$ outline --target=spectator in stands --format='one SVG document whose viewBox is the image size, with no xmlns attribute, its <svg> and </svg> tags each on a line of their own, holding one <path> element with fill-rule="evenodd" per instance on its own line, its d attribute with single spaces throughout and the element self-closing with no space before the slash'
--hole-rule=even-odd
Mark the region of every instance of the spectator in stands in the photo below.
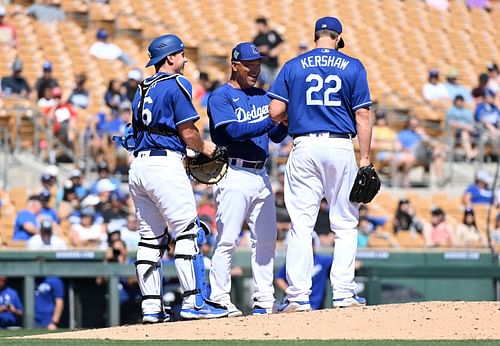
<svg viewBox="0 0 500 346">
<path fill-rule="evenodd" d="M 431 210 L 431 218 L 430 223 L 425 224 L 424 227 L 423 232 L 425 243 L 427 247 L 448 247 L 452 245 L 453 241 L 452 235 L 452 231 L 450 226 L 446 220 L 446 216 L 444 212 L 441 208 L 438 207 Z"/>
<path fill-rule="evenodd" d="M 468 8 L 471 9 L 475 9 L 473 8 L 479 9 L 483 9 L 489 12 L 491 9 L 491 5 L 490 0 L 467 0 L 466 3 Z"/>
<path fill-rule="evenodd" d="M 443 176 L 444 154 L 445 154 L 441 144 L 428 135 L 420 124 L 416 117 L 409 117 L 405 129 L 398 133 L 398 139 L 403 149 L 403 163 L 404 161 L 403 170 L 402 187 L 410 187 L 409 176 L 410 170 L 415 164 L 420 163 L 426 165 L 434 164 L 434 169 L 438 182 L 438 186 L 444 185 L 445 181 Z"/>
<path fill-rule="evenodd" d="M 41 210 L 39 214 L 40 219 L 46 219 L 50 220 L 55 223 L 58 224 L 60 223 L 60 220 L 55 209 L 50 206 L 50 204 L 51 194 L 49 190 L 42 190 L 39 195 L 42 206 Z"/>
<path fill-rule="evenodd" d="M 64 283 L 59 277 L 51 276 L 43 278 L 36 279 L 35 302 L 35 328 L 46 328 L 49 330 L 57 330 L 64 308 Z"/>
<path fill-rule="evenodd" d="M 96 33 L 96 37 L 97 41 L 92 44 L 89 50 L 90 55 L 98 59 L 107 60 L 119 60 L 127 65 L 131 65 L 133 62 L 122 50 L 121 48 L 114 44 L 108 42 L 109 35 L 106 29 L 99 28 Z"/>
<path fill-rule="evenodd" d="M 83 183 L 83 179 L 81 171 L 77 169 L 71 171 L 69 180 L 66 181 L 62 187 L 58 190 L 56 198 L 56 205 L 58 209 L 58 216 L 62 219 L 68 217 L 75 212 L 80 209 L 81 203 L 88 194 L 88 189 Z"/>
<path fill-rule="evenodd" d="M 478 85 L 474 88 L 473 89 L 471 93 L 475 103 L 476 104 L 483 102 L 484 94 L 488 84 L 489 78 L 488 74 L 484 73 L 481 73 L 478 77 Z"/>
<path fill-rule="evenodd" d="M 194 86 L 194 88 L 193 97 L 196 102 L 200 103 L 207 93 L 211 85 L 208 73 L 204 72 L 200 72 L 198 78 L 197 82 Z"/>
<path fill-rule="evenodd" d="M 378 227 L 383 227 L 385 223 L 386 223 L 388 218 L 384 216 L 377 216 L 369 215 L 369 211 L 368 206 L 364 204 L 360 204 L 359 207 L 359 218 L 364 217 L 368 220 L 369 226 L 369 233 L 376 232 Z"/>
<path fill-rule="evenodd" d="M 483 247 L 487 246 L 487 239 L 483 235 L 481 231 L 477 228 L 474 212 L 472 208 L 465 208 L 464 213 L 463 222 L 457 225 L 454 236 L 454 240 L 455 246 L 462 247 Z"/>
<path fill-rule="evenodd" d="M 70 103 L 74 106 L 83 109 L 87 109 L 89 104 L 89 91 L 85 88 L 86 79 L 86 75 L 82 73 L 75 76 L 75 82 L 76 85 L 71 94 L 68 101 Z"/>
<path fill-rule="evenodd" d="M 98 192 L 100 182 L 104 179 L 109 180 L 114 186 L 114 192 L 122 197 L 124 196 L 119 192 L 120 186 L 120 180 L 110 174 L 110 167 L 106 161 L 100 161 L 97 165 L 97 171 L 98 177 L 96 181 L 92 184 L 90 189 L 90 193 L 95 195 L 99 194 L 99 190 Z M 102 189 L 102 185 L 100 188 Z"/>
<path fill-rule="evenodd" d="M 286 234 L 287 234 L 291 227 L 291 220 L 287 210 L 285 206 L 284 198 L 284 194 L 283 187 L 278 188 L 280 189 L 275 190 L 275 202 L 277 225 L 277 233 L 278 233 L 277 237 L 278 241 L 282 241 L 286 238 Z"/>
<path fill-rule="evenodd" d="M 62 21 L 65 19 L 65 15 L 61 8 L 58 5 L 54 4 L 53 0 L 37 0 L 36 3 L 28 7 L 26 14 L 33 17 L 37 20 L 48 23 Z"/>
<path fill-rule="evenodd" d="M 326 295 L 326 283 L 329 278 L 333 259 L 333 255 L 326 255 L 318 254 L 316 251 L 320 246 L 318 235 L 313 231 L 312 243 L 313 251 L 313 269 L 314 267 L 312 278 L 311 293 L 309 299 L 312 310 L 316 310 L 324 308 L 324 303 Z M 286 276 L 286 264 L 276 271 L 274 283 L 277 288 L 283 292 L 285 292 L 288 287 Z"/>
<path fill-rule="evenodd" d="M 140 69 L 136 68 L 131 70 L 130 70 L 127 75 L 127 81 L 122 84 L 122 88 L 123 87 L 125 91 L 125 95 L 131 104 L 132 103 L 139 84 L 142 80 L 142 73 Z"/>
<path fill-rule="evenodd" d="M 448 110 L 446 117 L 447 126 L 450 130 L 450 135 L 457 139 L 460 139 L 460 143 L 465 152 L 467 161 L 471 161 L 478 155 L 478 151 L 472 147 L 473 138 L 477 138 L 478 134 L 478 130 L 475 126 L 474 116 L 470 110 L 465 107 L 464 97 L 461 95 L 457 95 L 454 99 L 452 108 Z"/>
<path fill-rule="evenodd" d="M 120 301 L 120 324 L 136 324 L 142 317 L 140 311 L 141 294 L 137 282 L 136 276 L 135 275 L 128 277 L 120 277 L 118 286 Z M 106 250 L 104 261 L 110 263 L 133 264 L 133 260 L 130 259 L 128 255 L 128 250 L 125 243 L 122 239 L 118 239 L 109 244 Z M 108 278 L 98 277 L 95 282 L 99 285 L 104 284 Z"/>
<path fill-rule="evenodd" d="M 487 65 L 488 77 L 488 82 L 486 87 L 491 90 L 495 93 L 498 93 L 500 90 L 500 73 L 499 68 L 497 64 L 493 62 L 492 62 Z"/>
<path fill-rule="evenodd" d="M 277 75 L 279 63 L 278 58 L 285 48 L 284 42 L 280 35 L 269 27 L 267 19 L 263 17 L 259 17 L 255 21 L 257 29 L 257 35 L 254 37 L 253 42 L 259 50 L 260 54 L 264 56 L 261 67 L 261 72 L 259 76 L 259 84 L 262 86 L 266 85 L 268 86 L 272 85 Z"/>
<path fill-rule="evenodd" d="M 27 240 L 37 233 L 39 220 L 38 219 L 42 206 L 41 201 L 39 195 L 33 195 L 28 198 L 28 202 L 26 208 L 19 211 L 16 216 L 13 235 L 13 240 Z"/>
<path fill-rule="evenodd" d="M 468 186 L 463 195 L 462 200 L 464 205 L 468 208 L 472 208 L 474 204 L 492 204 L 494 201 L 494 196 L 493 192 L 491 188 L 493 183 L 493 178 L 487 170 L 482 169 L 477 172 L 475 182 Z"/>
<path fill-rule="evenodd" d="M 439 71 L 436 69 L 432 69 L 429 71 L 428 82 L 424 84 L 423 91 L 423 96 L 426 101 L 448 101 L 450 100 L 447 89 L 443 84 L 439 82 Z"/>
<path fill-rule="evenodd" d="M 71 234 L 72 242 L 76 247 L 89 246 L 96 246 L 101 248 L 106 246 L 107 240 L 107 233 L 105 227 L 101 224 L 96 223 L 95 220 L 96 213 L 93 207 L 85 207 L 80 212 L 80 223 L 73 224 L 71 227 Z"/>
<path fill-rule="evenodd" d="M 111 208 L 111 199 L 112 195 L 116 195 L 118 191 L 116 186 L 109 178 L 105 178 L 99 180 L 97 184 L 96 191 L 97 191 L 98 201 L 99 201 L 95 207 L 98 214 L 102 216 L 104 211 Z"/>
<path fill-rule="evenodd" d="M 301 41 L 298 46 L 297 49 L 297 55 L 300 55 L 308 51 L 308 46 L 307 42 L 303 41 Z"/>
<path fill-rule="evenodd" d="M 66 250 L 67 246 L 65 242 L 61 238 L 54 234 L 54 225 L 52 221 L 53 220 L 43 219 L 40 224 L 39 232 L 30 238 L 27 243 L 27 249 L 32 250 Z"/>
<path fill-rule="evenodd" d="M 119 106 L 127 99 L 123 92 L 123 90 L 120 85 L 119 81 L 115 79 L 111 79 L 108 84 L 108 87 L 104 97 L 106 104 L 110 109 L 113 117 L 119 117 Z"/>
<path fill-rule="evenodd" d="M 45 88 L 43 92 L 43 96 L 38 100 L 37 105 L 41 112 L 44 113 L 48 112 L 48 111 L 56 105 L 56 101 L 53 97 L 51 88 Z"/>
<path fill-rule="evenodd" d="M 428 6 L 436 10 L 444 11 L 448 10 L 449 6 L 448 0 L 427 0 L 425 1 Z"/>
<path fill-rule="evenodd" d="M 500 132 L 499 128 L 500 124 L 500 110 L 495 103 L 495 99 L 496 95 L 491 89 L 486 89 L 484 93 L 484 101 L 478 104 L 475 111 L 474 117 L 476 121 L 481 123 L 486 128 L 486 132 L 483 136 L 483 140 L 488 143 L 494 142 L 494 143 L 500 139 Z"/>
<path fill-rule="evenodd" d="M 42 173 L 42 174 L 40 178 L 42 187 L 41 190 L 46 190 L 50 192 L 51 191 L 56 187 L 57 181 L 57 175 L 53 175 L 47 170 Z"/>
<path fill-rule="evenodd" d="M 23 65 L 22 61 L 18 58 L 16 58 L 12 65 L 12 75 L 7 77 L 3 77 L 1 81 L 1 85 L 0 90 L 4 96 L 17 95 L 24 98 L 30 98 L 31 89 L 27 81 L 22 75 Z"/>
<path fill-rule="evenodd" d="M 357 245 L 358 249 L 368 247 L 369 237 L 371 231 L 371 225 L 366 216 L 360 216 L 359 219 L 357 230 L 358 230 L 357 237 Z"/>
<path fill-rule="evenodd" d="M 101 211 L 103 218 L 104 225 L 109 233 L 109 229 L 114 229 L 118 231 L 127 224 L 128 209 L 126 205 L 124 205 L 122 201 L 117 194 L 112 194 L 110 197 L 110 203 L 105 205 L 105 208 Z"/>
<path fill-rule="evenodd" d="M 398 206 L 394 217 L 393 224 L 394 235 L 395 234 L 401 231 L 409 231 L 413 232 L 422 233 L 423 229 L 422 223 L 417 218 L 414 210 L 411 205 L 410 201 L 407 199 L 399 199 Z"/>
<path fill-rule="evenodd" d="M 43 75 L 36 80 L 35 89 L 37 93 L 37 99 L 40 99 L 45 96 L 45 89 L 52 89 L 59 86 L 57 79 L 53 78 L 52 73 L 53 67 L 51 61 L 45 61 L 43 65 Z"/>
<path fill-rule="evenodd" d="M 55 101 L 55 105 L 46 111 L 46 117 L 53 120 L 54 133 L 62 143 L 74 149 L 76 144 L 76 122 L 77 114 L 71 104 L 64 100 L 63 101 L 62 88 L 56 87 L 52 89 L 52 96 Z"/>
<path fill-rule="evenodd" d="M 371 147 L 376 154 L 376 159 L 375 161 L 378 166 L 378 171 L 383 166 L 393 163 L 398 167 L 405 165 L 412 166 L 413 162 L 405 162 L 404 159 L 410 159 L 409 155 L 404 155 L 401 151 L 402 148 L 400 143 L 397 138 L 397 134 L 388 124 L 385 112 L 381 111 L 375 111 L 375 123 L 373 127 L 373 130 Z"/>
<path fill-rule="evenodd" d="M 7 286 L 7 278 L 4 276 L 0 276 L 0 329 L 2 329 L 19 325 L 19 320 L 23 314 L 23 306 L 19 297 L 18 293 L 12 288 Z"/>
<path fill-rule="evenodd" d="M 133 250 L 133 251 L 137 250 L 139 239 L 140 241 L 140 236 L 137 232 L 137 218 L 135 214 L 131 213 L 127 215 L 127 224 L 120 229 L 120 238 L 125 242 L 127 249 Z"/>
<path fill-rule="evenodd" d="M 6 10 L 4 6 L 0 6 L 0 46 L 8 46 L 12 48 L 15 48 L 17 44 L 17 38 L 16 31 L 14 26 L 10 24 L 5 22 L 4 19 L 6 14 Z"/>
<path fill-rule="evenodd" d="M 495 248 L 500 247 L 500 212 L 499 212 L 496 217 L 495 226 L 494 230 L 491 232 L 490 236 L 491 246 Z"/>
<path fill-rule="evenodd" d="M 444 85 L 448 93 L 448 98 L 453 101 L 458 95 L 462 96 L 464 100 L 468 103 L 472 101 L 472 97 L 470 91 L 462 85 L 458 84 L 457 81 L 459 75 L 458 71 L 454 68 L 450 68 L 447 72 L 446 77 L 447 81 Z"/>
</svg>

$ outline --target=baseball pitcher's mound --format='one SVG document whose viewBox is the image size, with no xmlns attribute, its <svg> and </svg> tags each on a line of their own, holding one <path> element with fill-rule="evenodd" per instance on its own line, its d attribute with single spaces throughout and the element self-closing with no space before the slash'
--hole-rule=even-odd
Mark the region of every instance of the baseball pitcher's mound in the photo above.
<svg viewBox="0 0 500 346">
<path fill-rule="evenodd" d="M 332 309 L 310 312 L 297 313 L 197 321 L 189 321 L 148 325 L 138 325 L 33 336 L 29 338 L 74 339 L 160 340 L 187 339 L 191 340 L 202 339 L 237 339 L 241 340 L 256 339 L 280 340 L 287 339 L 461 339 L 500 339 L 500 302 L 426 302 L 402 304 L 371 306 L 359 308 Z"/>
</svg>

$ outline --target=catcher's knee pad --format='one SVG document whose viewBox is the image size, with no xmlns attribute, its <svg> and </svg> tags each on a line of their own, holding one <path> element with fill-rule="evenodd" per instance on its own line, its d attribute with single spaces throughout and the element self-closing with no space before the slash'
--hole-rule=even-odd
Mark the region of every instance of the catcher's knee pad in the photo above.
<svg viewBox="0 0 500 346">
<path fill-rule="evenodd" d="M 195 296 L 195 306 L 201 308 L 204 304 L 207 295 L 206 288 L 207 288 L 203 256 L 200 251 L 200 247 L 209 231 L 208 227 L 202 224 L 199 220 L 195 220 L 183 231 L 178 234 L 176 238 L 175 261 L 182 287 L 184 291 L 183 297 Z"/>
<path fill-rule="evenodd" d="M 161 236 L 152 238 L 144 238 L 143 236 L 138 244 L 137 259 L 135 263 L 138 282 L 142 296 L 142 305 L 143 313 L 154 313 L 163 312 L 162 295 L 162 275 L 161 260 L 165 251 L 168 249 L 168 244 L 169 236 L 167 230 Z"/>
</svg>

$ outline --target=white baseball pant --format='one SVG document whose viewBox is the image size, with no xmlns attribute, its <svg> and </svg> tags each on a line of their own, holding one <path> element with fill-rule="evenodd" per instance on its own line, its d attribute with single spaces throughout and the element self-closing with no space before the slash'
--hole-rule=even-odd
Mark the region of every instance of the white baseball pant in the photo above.
<svg viewBox="0 0 500 346">
<path fill-rule="evenodd" d="M 230 303 L 231 277 L 231 260 L 237 246 L 243 224 L 246 220 L 251 232 L 251 262 L 253 277 L 254 292 L 251 298 L 264 308 L 272 308 L 274 301 L 273 273 L 276 238 L 276 217 L 274 197 L 269 179 L 264 168 L 260 170 L 230 166 L 226 177 L 218 184 L 214 186 L 214 193 L 217 206 L 217 213 L 216 217 L 218 234 L 217 243 L 212 260 L 210 275 L 211 293 L 211 300 L 225 304 Z"/>
<path fill-rule="evenodd" d="M 197 218 L 197 213 L 195 200 L 191 185 L 184 168 L 181 154 L 177 152 L 167 151 L 167 156 L 140 156 L 134 159 L 129 172 L 129 189 L 135 205 L 138 223 L 138 233 L 143 238 L 151 238 L 160 237 L 156 242 L 161 242 L 161 237 L 167 227 L 172 236 L 182 233 Z M 161 295 L 162 278 L 160 269 L 150 270 L 149 265 L 137 265 L 137 274 L 142 296 L 154 296 Z M 181 286 L 184 291 L 194 290 L 196 285 L 192 265 L 192 261 L 176 260 L 175 264 Z M 147 260 L 161 263 L 161 253 L 156 249 L 139 246 L 137 253 L 137 260 Z M 163 312 L 160 300 L 156 299 L 142 301 L 143 314 Z M 195 297 L 192 295 L 184 299 L 184 305 L 193 306 Z M 194 253 L 195 249 L 180 249 L 176 247 L 175 252 L 186 253 Z M 193 227 L 190 231 L 197 232 L 197 227 Z"/>
<path fill-rule="evenodd" d="M 286 261 L 287 279 L 290 284 L 286 291 L 288 299 L 292 301 L 308 301 L 312 282 L 313 256 L 311 242 L 320 203 L 323 196 L 328 202 L 330 207 L 329 214 L 331 230 L 335 232 L 335 248 L 334 259 L 330 275 L 334 299 L 354 296 L 356 285 L 354 281 L 355 259 L 357 243 L 358 205 L 349 201 L 349 194 L 357 173 L 357 166 L 351 139 L 301 136 L 295 139 L 287 164 L 285 175 L 285 203 L 291 219 L 292 227 L 289 234 Z"/>
</svg>

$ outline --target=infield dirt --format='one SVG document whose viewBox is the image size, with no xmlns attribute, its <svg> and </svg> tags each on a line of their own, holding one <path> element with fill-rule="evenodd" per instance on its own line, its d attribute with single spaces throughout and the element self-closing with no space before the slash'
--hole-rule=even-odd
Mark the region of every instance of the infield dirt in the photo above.
<svg viewBox="0 0 500 346">
<path fill-rule="evenodd" d="M 226 340 L 230 339 L 247 340 L 284 340 L 313 339 L 322 340 L 335 339 L 440 340 L 500 339 L 500 302 L 426 302 L 416 303 L 370 306 L 357 308 L 333 309 L 309 312 L 219 319 L 215 320 L 187 321 L 149 325 L 137 325 L 29 336 L 23 338 L 67 339 L 157 340 Z"/>
</svg>

